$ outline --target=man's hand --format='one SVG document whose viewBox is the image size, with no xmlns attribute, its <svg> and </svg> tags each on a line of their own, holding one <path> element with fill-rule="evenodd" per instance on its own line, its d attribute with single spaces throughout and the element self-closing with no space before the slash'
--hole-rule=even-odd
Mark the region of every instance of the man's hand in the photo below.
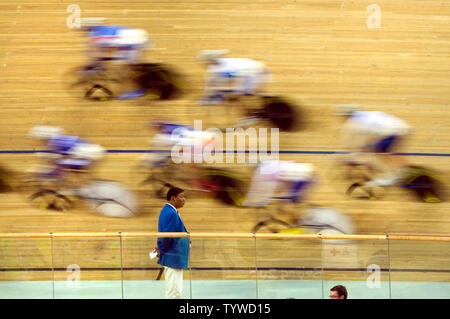
<svg viewBox="0 0 450 319">
<path fill-rule="evenodd" d="M 149 253 L 149 255 L 150 259 L 154 259 L 156 257 L 160 258 L 158 257 L 160 257 L 160 253 L 158 249 L 156 247 L 154 250 Z"/>
</svg>

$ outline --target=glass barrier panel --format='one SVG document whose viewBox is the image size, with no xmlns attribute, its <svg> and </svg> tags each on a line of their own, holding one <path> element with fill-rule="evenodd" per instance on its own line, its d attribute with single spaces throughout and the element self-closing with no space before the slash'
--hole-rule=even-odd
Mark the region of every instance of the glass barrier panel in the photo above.
<svg viewBox="0 0 450 319">
<path fill-rule="evenodd" d="M 257 238 L 256 241 L 258 298 L 263 299 L 315 299 L 322 298 L 322 280 L 321 257 L 321 243 L 319 239 L 265 239 Z"/>
<path fill-rule="evenodd" d="M 206 238 L 191 238 L 190 261 L 190 274 L 185 274 L 191 278 L 191 298 L 196 299 L 256 299 L 256 290 L 255 240 L 252 238 L 220 238 L 216 239 Z"/>
<path fill-rule="evenodd" d="M 143 238 L 145 237 L 129 238 L 122 238 L 123 274 L 124 299 L 163 299 L 165 296 L 165 282 L 163 273 L 160 273 L 163 267 L 157 263 L 158 257 L 151 258 L 150 254 L 157 246 L 157 238 Z M 186 282 L 185 287 L 188 294 L 189 287 Z"/>
<path fill-rule="evenodd" d="M 340 285 L 345 287 L 348 295 L 348 299 L 390 299 L 389 282 L 389 252 L 387 240 L 322 240 L 321 256 L 323 269 L 323 295 L 325 299 L 332 298 L 330 290 L 334 287 Z"/>
<path fill-rule="evenodd" d="M 51 251 L 51 239 L 50 238 L 0 238 L 0 299 L 49 299 L 53 298 L 53 277 Z"/>
<path fill-rule="evenodd" d="M 397 299 L 450 299 L 450 242 L 389 240 L 391 260 L 390 262 L 391 268 L 391 284 L 392 298 Z"/>
<path fill-rule="evenodd" d="M 120 238 L 94 238 L 82 237 L 61 238 L 55 237 L 53 240 L 53 255 L 55 271 L 55 299 L 113 299 L 122 298 L 122 280 L 120 242 Z"/>
</svg>

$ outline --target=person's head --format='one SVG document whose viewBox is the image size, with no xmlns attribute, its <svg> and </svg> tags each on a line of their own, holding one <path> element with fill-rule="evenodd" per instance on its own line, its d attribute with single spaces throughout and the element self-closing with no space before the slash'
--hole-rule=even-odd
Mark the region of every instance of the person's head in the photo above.
<svg viewBox="0 0 450 319">
<path fill-rule="evenodd" d="M 115 45 L 119 47 L 124 46 L 128 46 L 132 45 L 141 46 L 149 42 L 149 38 L 148 34 L 145 30 L 141 29 L 125 29 L 120 32 L 120 37 L 113 41 Z"/>
<path fill-rule="evenodd" d="M 334 114 L 334 115 L 341 116 L 345 119 L 349 118 L 354 112 L 362 110 L 362 106 L 357 104 L 341 104 L 343 105 L 338 105 Z"/>
<path fill-rule="evenodd" d="M 90 32 L 92 28 L 96 27 L 97 26 L 105 24 L 106 20 L 106 18 L 100 17 L 98 18 L 80 18 L 80 21 L 79 30 L 87 32 Z"/>
<path fill-rule="evenodd" d="M 171 187 L 168 192 L 167 195 L 167 201 L 177 209 L 183 207 L 185 202 L 184 191 L 183 189 L 176 187 Z"/>
<path fill-rule="evenodd" d="M 217 58 L 219 58 L 228 53 L 229 53 L 229 50 L 201 50 L 197 55 L 197 60 L 202 63 L 209 64 L 215 63 Z"/>
<path fill-rule="evenodd" d="M 338 285 L 330 289 L 330 299 L 347 299 L 347 291 L 345 287 L 346 286 Z"/>
<path fill-rule="evenodd" d="M 296 181 L 296 182 L 309 179 L 313 176 L 314 170 L 314 165 L 309 163 L 287 162 L 283 162 L 283 168 L 279 175 L 279 178 L 286 181 Z"/>
<path fill-rule="evenodd" d="M 63 129 L 59 127 L 47 126 L 40 125 L 32 128 L 29 133 L 29 136 L 33 138 L 39 139 L 44 141 L 49 139 L 53 136 L 62 134 L 64 131 Z"/>
<path fill-rule="evenodd" d="M 104 148 L 99 145 L 95 144 L 82 143 L 78 145 L 77 145 L 70 151 L 70 155 L 74 156 L 75 157 L 84 158 L 92 160 L 99 160 L 104 157 L 105 152 Z"/>
</svg>

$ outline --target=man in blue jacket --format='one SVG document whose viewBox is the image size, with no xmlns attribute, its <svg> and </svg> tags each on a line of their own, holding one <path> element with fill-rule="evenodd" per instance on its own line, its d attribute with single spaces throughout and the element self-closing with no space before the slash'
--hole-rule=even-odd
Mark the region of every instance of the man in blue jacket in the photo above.
<svg viewBox="0 0 450 319">
<path fill-rule="evenodd" d="M 188 268 L 189 246 L 189 238 L 185 237 L 158 238 L 157 243 L 159 255 L 158 264 L 164 266 L 165 270 L 165 278 L 166 282 L 165 297 L 169 299 L 182 297 L 183 279 L 183 270 Z M 183 207 L 185 202 L 184 192 L 181 188 L 171 187 L 167 194 L 167 201 L 160 214 L 158 224 L 158 232 L 187 232 L 178 212 L 179 208 Z"/>
</svg>

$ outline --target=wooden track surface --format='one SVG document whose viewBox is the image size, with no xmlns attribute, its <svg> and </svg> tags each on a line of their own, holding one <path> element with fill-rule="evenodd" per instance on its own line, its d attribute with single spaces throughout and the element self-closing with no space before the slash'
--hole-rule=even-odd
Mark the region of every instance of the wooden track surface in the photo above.
<svg viewBox="0 0 450 319">
<path fill-rule="evenodd" d="M 410 153 L 450 153 L 450 122 L 449 118 L 450 92 L 449 75 L 450 33 L 449 28 L 450 4 L 439 1 L 376 1 L 381 9 L 381 28 L 369 29 L 366 22 L 370 14 L 365 10 L 374 1 L 285 1 L 275 0 L 242 2 L 230 0 L 213 3 L 209 1 L 77 1 L 83 17 L 107 17 L 108 23 L 146 29 L 152 37 L 152 48 L 146 52 L 146 61 L 167 63 L 183 74 L 188 90 L 180 99 L 165 102 L 142 99 L 126 101 L 91 102 L 75 97 L 64 88 L 64 74 L 69 70 L 84 63 L 84 40 L 81 33 L 68 28 L 66 21 L 71 13 L 65 11 L 72 1 L 4 1 L 0 5 L 0 150 L 16 151 L 42 149 L 26 135 L 32 126 L 41 124 L 63 126 L 67 132 L 101 144 L 108 150 L 145 150 L 153 132 L 145 126 L 151 119 L 164 118 L 189 124 L 198 119 L 202 119 L 204 128 L 229 126 L 240 116 L 238 107 L 227 113 L 224 106 L 203 107 L 196 104 L 202 94 L 204 69 L 194 58 L 201 49 L 231 49 L 230 56 L 251 58 L 266 62 L 274 80 L 266 87 L 266 92 L 285 96 L 302 106 L 306 125 L 299 132 L 280 133 L 280 150 L 303 151 L 339 151 L 339 128 L 342 122 L 331 114 L 337 104 L 355 103 L 365 105 L 367 109 L 385 111 L 403 118 L 414 128 L 414 133 L 398 151 Z M 129 219 L 115 219 L 98 216 L 81 206 L 67 213 L 41 211 L 31 206 L 23 194 L 0 194 L 0 232 L 153 231 L 157 230 L 157 220 L 163 201 L 154 197 L 144 188 L 139 186 L 132 168 L 140 154 L 132 153 L 110 153 L 96 172 L 96 177 L 117 180 L 124 183 L 138 193 L 142 208 L 139 216 Z M 393 189 L 381 201 L 364 201 L 350 200 L 343 195 L 341 182 L 329 178 L 332 155 L 282 154 L 279 158 L 310 162 L 317 166 L 321 179 L 308 198 L 311 202 L 339 208 L 354 219 L 359 234 L 450 234 L 450 206 L 448 202 L 429 204 L 416 202 L 413 197 L 399 189 Z M 181 213 L 190 232 L 249 232 L 258 217 L 253 210 L 228 207 L 206 198 L 191 195 Z M 22 172 L 38 162 L 33 154 L 0 154 L 0 164 Z M 411 162 L 439 170 L 445 180 L 449 178 L 449 157 L 409 156 Z M 242 165 L 229 166 L 251 177 L 251 169 Z"/>
</svg>

